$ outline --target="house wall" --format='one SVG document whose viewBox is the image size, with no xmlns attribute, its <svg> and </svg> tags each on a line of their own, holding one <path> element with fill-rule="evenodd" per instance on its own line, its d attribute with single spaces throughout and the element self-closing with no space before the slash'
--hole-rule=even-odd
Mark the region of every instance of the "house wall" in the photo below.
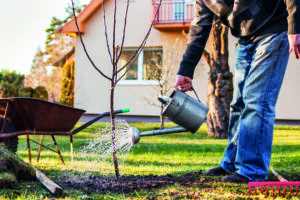
<svg viewBox="0 0 300 200">
<path fill-rule="evenodd" d="M 76 45 L 76 60 L 75 83 L 75 106 L 87 110 L 87 113 L 99 113 L 109 111 L 110 82 L 104 78 L 93 68 L 84 52 L 81 44 L 79 38 L 77 38 Z M 160 111 L 157 99 L 158 94 L 157 86 L 136 84 L 124 84 L 120 82 L 116 88 L 115 95 L 115 109 L 126 108 L 132 109 L 129 115 L 148 115 L 152 116 L 159 115 Z M 103 15 L 102 8 L 101 8 L 90 17 L 86 23 L 85 31 L 83 39 L 90 56 L 96 65 L 104 72 L 109 75 L 112 68 L 107 51 L 107 47 L 104 32 Z M 182 32 L 162 32 L 153 28 L 147 42 L 146 47 L 163 47 L 163 60 L 165 67 L 171 68 L 171 73 L 167 75 L 171 85 L 174 83 L 179 64 L 184 50 L 186 39 Z M 291 57 L 277 106 L 277 119 L 285 119 L 300 120 L 300 107 L 297 101 L 300 96 L 296 91 L 300 81 L 296 76 L 300 71 L 299 64 L 293 56 Z M 130 3 L 127 25 L 126 38 L 124 46 L 129 47 L 138 47 L 144 38 L 150 25 L 150 20 L 152 17 L 152 9 L 151 0 L 135 0 Z M 195 72 L 194 86 L 201 100 L 206 103 L 207 84 L 209 68 L 203 58 L 198 65 Z M 124 10 L 125 12 L 126 1 L 119 1 L 117 13 L 118 17 L 116 31 L 116 46 L 121 44 Z M 113 1 L 106 1 L 105 5 L 109 40 L 110 47 L 112 42 Z M 229 36 L 230 45 L 229 46 L 230 52 L 229 61 L 233 74 L 235 47 L 237 40 L 231 36 Z M 192 96 L 194 94 L 188 93 Z"/>
<path fill-rule="evenodd" d="M 300 71 L 300 60 L 296 60 L 296 59 L 293 54 L 290 54 L 289 62 L 287 68 L 285 75 L 285 76 L 278 100 L 276 110 L 277 108 L 277 113 L 276 118 L 278 119 L 291 120 L 300 120 L 300 107 L 299 102 L 300 96 L 299 89 L 300 81 L 299 77 Z"/>
</svg>

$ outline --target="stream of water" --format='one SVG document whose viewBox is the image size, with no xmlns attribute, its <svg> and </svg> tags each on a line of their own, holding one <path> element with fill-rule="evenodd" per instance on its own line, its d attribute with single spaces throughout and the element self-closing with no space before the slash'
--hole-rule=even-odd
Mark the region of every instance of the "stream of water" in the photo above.
<svg viewBox="0 0 300 200">
<path fill-rule="evenodd" d="M 91 155 L 94 161 L 102 161 L 112 160 L 112 145 L 111 132 L 111 128 L 110 124 L 104 128 L 100 129 L 95 133 L 94 133 L 92 138 L 86 144 L 80 148 L 79 156 L 85 155 L 86 156 Z M 126 121 L 122 120 L 116 121 L 115 140 L 115 146 L 119 164 L 123 164 L 130 150 L 133 145 L 131 140 L 131 136 L 129 134 L 129 129 L 130 127 Z M 97 155 L 96 157 L 93 155 Z"/>
<path fill-rule="evenodd" d="M 111 126 L 109 122 L 106 127 L 96 130 L 92 135 L 92 137 L 87 139 L 86 143 L 82 144 L 78 151 L 75 154 L 73 167 L 75 171 L 80 172 L 84 176 L 91 176 L 92 172 L 103 172 L 109 168 L 113 165 L 112 149 Z M 124 120 L 116 120 L 115 140 L 115 147 L 119 166 L 123 164 L 127 157 L 133 145 L 131 137 L 129 132 L 130 128 L 129 124 Z"/>
</svg>

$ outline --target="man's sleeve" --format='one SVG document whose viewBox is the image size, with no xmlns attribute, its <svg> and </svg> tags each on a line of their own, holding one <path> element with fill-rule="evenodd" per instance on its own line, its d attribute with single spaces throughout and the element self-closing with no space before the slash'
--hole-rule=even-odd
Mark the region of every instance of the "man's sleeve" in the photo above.
<svg viewBox="0 0 300 200">
<path fill-rule="evenodd" d="M 300 0 L 286 0 L 286 2 L 288 13 L 288 34 L 300 34 Z"/>
<path fill-rule="evenodd" d="M 209 36 L 212 25 L 213 17 L 214 14 L 209 10 L 201 0 L 196 0 L 195 2 L 196 16 L 194 20 L 192 21 L 188 38 L 187 45 L 186 49 L 181 62 L 179 70 L 177 74 L 189 77 L 192 79 L 193 77 L 195 68 L 199 61 L 202 55 L 207 41 Z"/>
</svg>

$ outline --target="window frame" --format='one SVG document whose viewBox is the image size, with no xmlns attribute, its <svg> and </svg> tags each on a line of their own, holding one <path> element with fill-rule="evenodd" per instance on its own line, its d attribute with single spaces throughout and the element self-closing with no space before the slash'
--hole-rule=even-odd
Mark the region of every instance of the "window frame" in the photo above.
<svg viewBox="0 0 300 200">
<path fill-rule="evenodd" d="M 159 80 L 143 80 L 143 74 L 144 66 L 143 68 L 144 60 L 144 51 L 147 50 L 151 51 L 152 50 L 161 50 L 162 52 L 162 57 L 163 55 L 163 48 L 161 47 L 147 47 L 143 49 L 138 56 L 137 61 L 138 65 L 137 70 L 138 70 L 137 75 L 137 80 L 120 80 L 119 83 L 121 85 L 157 85 L 159 84 Z M 124 46 L 123 51 L 136 51 L 137 49 L 138 48 L 131 47 L 125 48 Z M 120 67 L 118 62 L 118 69 Z"/>
</svg>

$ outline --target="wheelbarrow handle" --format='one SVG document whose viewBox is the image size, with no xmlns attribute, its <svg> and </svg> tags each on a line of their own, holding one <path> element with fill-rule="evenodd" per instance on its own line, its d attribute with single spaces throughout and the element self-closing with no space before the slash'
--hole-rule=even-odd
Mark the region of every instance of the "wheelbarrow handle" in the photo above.
<svg viewBox="0 0 300 200">
<path fill-rule="evenodd" d="M 110 114 L 110 112 L 107 112 L 103 113 L 97 116 L 84 124 L 76 129 L 72 131 L 72 135 L 73 135 L 81 131 L 97 121 L 106 116 L 109 116 Z M 116 110 L 115 109 L 114 114 L 126 113 L 130 111 L 129 109 L 121 109 L 120 110 Z"/>
</svg>

